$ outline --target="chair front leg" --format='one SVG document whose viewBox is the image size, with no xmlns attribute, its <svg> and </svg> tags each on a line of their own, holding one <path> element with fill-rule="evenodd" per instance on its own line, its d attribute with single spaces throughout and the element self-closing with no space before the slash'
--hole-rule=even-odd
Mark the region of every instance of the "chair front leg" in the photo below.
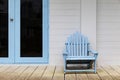
<svg viewBox="0 0 120 80">
<path fill-rule="evenodd" d="M 94 60 L 94 73 L 96 73 L 96 60 Z"/>
</svg>

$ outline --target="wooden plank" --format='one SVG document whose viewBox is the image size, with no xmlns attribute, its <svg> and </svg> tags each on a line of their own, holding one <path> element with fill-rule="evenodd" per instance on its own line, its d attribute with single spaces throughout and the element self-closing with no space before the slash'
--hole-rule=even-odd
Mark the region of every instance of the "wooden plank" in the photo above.
<svg viewBox="0 0 120 80">
<path fill-rule="evenodd" d="M 79 33 L 77 31 L 76 38 L 76 44 L 77 42 L 76 49 L 76 53 L 78 57 L 79 51 Z"/>
<path fill-rule="evenodd" d="M 74 56 L 77 56 L 76 51 L 76 34 L 74 34 L 73 37 L 73 52 Z"/>
<path fill-rule="evenodd" d="M 63 67 L 61 66 L 56 66 L 58 67 L 52 66 L 47 66 L 49 67 L 41 66 L 28 66 L 30 67 L 26 66 L 4 66 L 4 65 L 0 67 L 0 79 L 5 80 L 64 80 Z M 102 66 L 97 69 L 97 74 L 91 73 L 75 73 L 69 74 L 71 73 L 66 74 L 66 80 L 120 80 L 120 66 Z"/>
<path fill-rule="evenodd" d="M 116 71 L 116 72 L 120 74 L 120 66 L 115 65 L 113 66 L 109 66 Z"/>
<path fill-rule="evenodd" d="M 3 72 L 10 68 L 10 66 L 4 66 L 0 67 L 0 72 Z M 1 75 L 1 74 L 0 73 L 0 75 Z"/>
<path fill-rule="evenodd" d="M 115 71 L 114 69 L 109 66 L 104 67 L 102 66 L 103 69 L 115 80 L 120 80 L 120 74 Z"/>
<path fill-rule="evenodd" d="M 9 76 L 10 80 L 16 80 L 28 67 L 29 66 L 20 66 L 19 68 L 14 71 L 15 72 L 10 74 L 12 75 L 9 75 L 10 77 Z"/>
<path fill-rule="evenodd" d="M 79 49 L 79 56 L 83 55 L 82 54 L 82 36 L 79 32 L 79 45 L 80 43 L 79 47 L 80 51 Z"/>
<path fill-rule="evenodd" d="M 73 47 L 74 49 L 73 42 L 73 33 L 71 36 L 71 56 L 74 56 Z"/>
<path fill-rule="evenodd" d="M 43 75 L 41 79 L 39 80 L 52 80 L 55 70 L 55 66 L 48 66 Z"/>
<path fill-rule="evenodd" d="M 27 80 L 37 68 L 37 66 L 29 66 L 17 79 L 15 80 Z"/>
<path fill-rule="evenodd" d="M 76 74 L 74 73 L 71 74 L 69 73 L 65 75 L 65 80 L 76 80 Z"/>
<path fill-rule="evenodd" d="M 44 73 L 47 67 L 45 66 L 38 66 L 38 67 L 34 72 L 29 78 L 29 79 L 26 80 L 40 80 L 40 79 Z"/>
<path fill-rule="evenodd" d="M 101 80 L 99 76 L 97 74 L 93 73 L 87 73 L 88 79 L 91 80 Z"/>
<path fill-rule="evenodd" d="M 87 43 L 88 45 L 87 38 L 88 37 L 85 37 L 85 56 L 87 56 L 88 51 L 87 46 L 88 48 Z"/>
<path fill-rule="evenodd" d="M 104 71 L 100 66 L 98 70 L 97 68 L 97 73 L 102 80 L 113 80 L 111 76 L 105 71 Z"/>
<path fill-rule="evenodd" d="M 84 56 L 84 36 L 82 34 L 82 55 L 80 56 Z"/>
<path fill-rule="evenodd" d="M 57 66 L 55 72 L 53 79 L 54 80 L 64 80 L 64 76 L 63 67 L 61 66 Z"/>
<path fill-rule="evenodd" d="M 12 73 L 20 66 L 10 66 L 8 69 L 1 73 L 3 74 L 0 74 L 0 78 L 2 78 L 4 80 L 10 80 L 11 76 L 10 78 L 11 73 Z"/>
<path fill-rule="evenodd" d="M 77 75 L 76 78 L 77 76 L 77 80 L 89 80 L 87 74 L 85 73 L 80 73 L 75 75 Z"/>
<path fill-rule="evenodd" d="M 20 66 L 11 66 L 4 72 L 2 73 L 8 74 L 13 72 Z"/>
<path fill-rule="evenodd" d="M 71 56 L 71 39 L 70 41 L 71 38 L 69 36 L 68 41 L 68 50 L 69 54 L 67 55 Z"/>
</svg>

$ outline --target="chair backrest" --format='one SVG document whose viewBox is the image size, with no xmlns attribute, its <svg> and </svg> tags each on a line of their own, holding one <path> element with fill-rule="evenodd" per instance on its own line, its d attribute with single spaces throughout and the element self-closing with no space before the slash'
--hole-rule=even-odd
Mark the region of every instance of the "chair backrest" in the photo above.
<svg viewBox="0 0 120 80">
<path fill-rule="evenodd" d="M 70 57 L 75 56 L 88 56 L 88 51 L 89 45 L 88 38 L 84 36 L 79 32 L 77 32 L 69 36 L 65 44 L 66 45 L 66 49 L 68 53 L 68 56 L 72 56 Z"/>
</svg>

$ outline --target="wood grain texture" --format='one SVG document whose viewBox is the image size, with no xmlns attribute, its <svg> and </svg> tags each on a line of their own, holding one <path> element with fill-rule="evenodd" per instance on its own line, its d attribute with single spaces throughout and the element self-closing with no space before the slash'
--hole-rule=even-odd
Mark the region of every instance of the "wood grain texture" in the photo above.
<svg viewBox="0 0 120 80">
<path fill-rule="evenodd" d="M 15 80 L 25 80 L 29 79 L 29 78 L 36 69 L 38 67 L 34 66 L 28 66 L 30 67 L 26 67 L 28 68 L 24 70 L 24 72 Z"/>
<path fill-rule="evenodd" d="M 56 66 L 55 72 L 54 75 L 53 80 L 64 80 L 63 67 L 61 66 Z"/>
<path fill-rule="evenodd" d="M 112 78 L 116 80 L 120 80 L 120 74 L 114 70 L 114 69 L 109 66 L 105 67 L 102 66 L 102 67 Z"/>
<path fill-rule="evenodd" d="M 29 79 L 26 80 L 40 80 L 45 71 L 47 67 L 45 66 L 38 66 L 38 67 L 34 72 L 29 78 Z"/>
<path fill-rule="evenodd" d="M 98 76 L 99 75 L 102 80 L 113 80 L 113 79 L 105 70 L 100 67 L 99 68 L 97 71 Z"/>
<path fill-rule="evenodd" d="M 55 72 L 55 66 L 48 66 L 43 75 L 41 79 L 42 80 L 52 80 Z"/>
<path fill-rule="evenodd" d="M 76 74 L 66 74 L 65 77 L 66 80 L 76 80 Z"/>
<path fill-rule="evenodd" d="M 81 74 L 76 74 L 77 76 L 76 75 L 77 79 L 78 80 L 89 80 L 87 74 L 85 73 L 79 73 Z"/>
<path fill-rule="evenodd" d="M 47 65 L 49 66 L 0 66 L 0 80 L 64 80 L 63 66 L 51 66 Z M 107 65 L 109 66 L 104 66 L 98 67 L 97 72 L 96 74 L 92 73 L 67 73 L 65 77 L 66 80 L 120 80 L 120 67 L 119 65 L 115 66 L 113 66 Z"/>
</svg>

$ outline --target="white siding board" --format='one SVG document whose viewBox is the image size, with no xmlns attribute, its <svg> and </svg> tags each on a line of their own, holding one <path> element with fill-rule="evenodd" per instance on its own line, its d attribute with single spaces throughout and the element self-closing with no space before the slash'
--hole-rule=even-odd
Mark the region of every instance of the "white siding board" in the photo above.
<svg viewBox="0 0 120 80">
<path fill-rule="evenodd" d="M 120 53 L 119 54 L 120 50 L 120 36 L 119 38 L 120 32 L 120 0 L 98 0 L 97 3 L 98 4 L 97 7 L 97 47 L 99 54 L 98 61 L 99 65 L 107 64 L 111 65 L 114 64 L 112 65 L 116 65 L 120 64 L 120 57 L 119 59 Z"/>
<path fill-rule="evenodd" d="M 113 15 L 109 16 L 101 16 L 97 17 L 100 19 L 96 22 L 120 22 L 120 15 L 118 16 L 113 16 L 115 15 L 111 16 Z"/>
<path fill-rule="evenodd" d="M 62 52 L 65 45 L 64 45 L 66 40 L 69 35 L 76 31 L 80 31 L 80 0 L 74 0 L 76 1 L 70 0 L 50 0 L 50 21 L 49 36 L 49 49 L 50 61 L 49 61 L 50 63 L 48 64 L 55 65 L 63 65 L 63 59 Z"/>
<path fill-rule="evenodd" d="M 96 49 L 96 0 L 82 0 L 81 3 L 81 32 L 88 37 L 89 40 L 93 49 Z"/>
<path fill-rule="evenodd" d="M 54 16 L 56 17 L 52 16 L 51 18 L 51 22 L 56 22 L 60 23 L 58 22 L 62 23 L 60 22 L 66 23 L 67 21 L 67 23 L 70 22 L 72 23 L 76 22 L 80 22 L 80 18 L 77 16 L 56 16 L 58 17 Z M 68 21 L 68 20 L 69 20 L 70 21 Z M 65 27 L 65 26 L 64 25 L 64 27 Z"/>
<path fill-rule="evenodd" d="M 116 3 L 119 3 L 120 1 L 118 0 L 97 0 L 98 3 L 96 4 L 109 4 L 114 3 L 112 4 Z"/>
<path fill-rule="evenodd" d="M 80 14 L 79 13 L 81 12 L 74 10 L 66 11 L 66 10 L 62 13 L 60 12 L 64 10 L 58 10 L 60 11 L 54 10 L 53 10 L 52 14 L 50 16 L 54 17 L 59 16 L 69 16 L 67 17 L 73 16 L 77 16 L 77 18 Z M 76 11 L 76 13 L 73 12 Z"/>
<path fill-rule="evenodd" d="M 77 1 L 71 0 L 51 0 L 50 3 L 56 4 L 56 3 L 60 4 L 65 3 L 67 4 L 72 3 L 77 3 L 81 1 L 79 0 L 75 0 Z"/>
<path fill-rule="evenodd" d="M 105 10 L 115 10 L 120 9 L 120 7 L 119 3 L 115 3 L 105 4 L 100 3 L 102 4 L 98 4 L 98 9 Z"/>
</svg>

